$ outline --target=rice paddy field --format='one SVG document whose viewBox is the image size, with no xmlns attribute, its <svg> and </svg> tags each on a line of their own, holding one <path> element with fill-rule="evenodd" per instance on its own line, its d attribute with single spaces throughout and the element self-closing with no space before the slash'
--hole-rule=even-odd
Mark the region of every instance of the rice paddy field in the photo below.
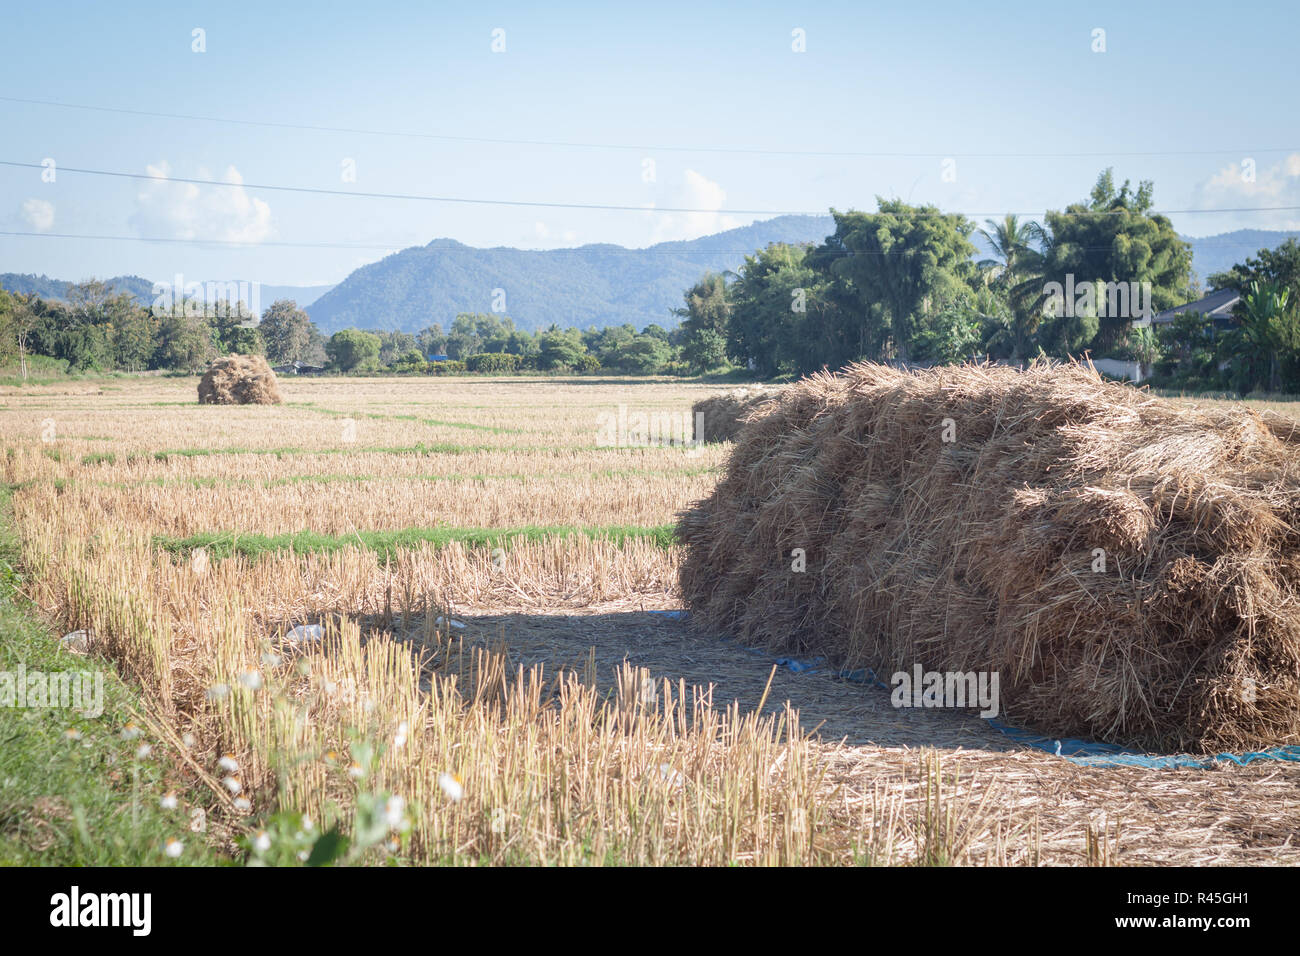
<svg viewBox="0 0 1300 956">
<path fill-rule="evenodd" d="M 550 378 L 280 379 L 283 406 L 200 406 L 194 379 L 142 377 L 0 390 L 4 474 L 29 597 L 55 634 L 87 629 L 91 655 L 107 658 L 142 690 L 141 731 L 188 782 L 191 804 L 174 808 L 178 835 L 201 808 L 218 852 L 267 828 L 270 815 L 290 810 L 353 836 L 351 862 L 429 864 L 855 865 L 968 864 L 1044 865 L 1293 864 L 1300 862 L 1300 766 L 1275 761 L 1179 770 L 1084 767 L 1018 744 L 966 711 L 894 709 L 887 690 L 776 666 L 772 656 L 665 612 L 680 609 L 676 515 L 714 491 L 731 446 L 628 442 L 624 421 L 688 421 L 691 405 L 720 387 L 655 380 Z"/>
</svg>

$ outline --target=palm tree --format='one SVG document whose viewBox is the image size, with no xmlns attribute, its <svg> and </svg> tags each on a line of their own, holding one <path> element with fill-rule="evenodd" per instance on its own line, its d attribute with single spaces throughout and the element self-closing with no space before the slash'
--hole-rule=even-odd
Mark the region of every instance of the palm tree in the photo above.
<svg viewBox="0 0 1300 956">
<path fill-rule="evenodd" d="M 1224 337 L 1223 346 L 1227 353 L 1245 363 L 1245 379 L 1252 388 L 1267 376 L 1267 390 L 1275 392 L 1279 387 L 1279 353 L 1293 353 L 1300 344 L 1300 331 L 1295 310 L 1291 308 L 1290 289 L 1271 282 L 1251 282 L 1249 291 L 1243 296 L 1234 315 L 1238 324 Z"/>
<path fill-rule="evenodd" d="M 1015 214 L 1007 214 L 1001 223 L 989 219 L 979 233 L 992 249 L 995 258 L 982 260 L 977 265 L 985 274 L 987 283 L 1004 289 L 1012 313 L 1014 359 L 1022 359 L 1026 356 L 1030 339 L 1037 328 L 1041 313 L 1037 306 L 1042 294 L 1042 271 L 1045 260 L 1043 249 L 1051 240 L 1041 225 L 1033 221 L 1021 222 Z"/>
</svg>

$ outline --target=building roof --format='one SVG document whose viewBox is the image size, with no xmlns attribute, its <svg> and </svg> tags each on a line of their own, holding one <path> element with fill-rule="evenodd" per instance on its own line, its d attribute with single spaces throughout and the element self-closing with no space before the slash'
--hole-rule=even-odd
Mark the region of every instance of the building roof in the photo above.
<svg viewBox="0 0 1300 956">
<path fill-rule="evenodd" d="M 1152 322 L 1162 324 L 1171 323 L 1177 316 L 1192 313 L 1201 314 L 1211 319 L 1226 321 L 1232 317 L 1232 312 L 1242 295 L 1234 289 L 1222 289 L 1213 291 L 1198 300 L 1163 311 L 1153 316 Z"/>
</svg>

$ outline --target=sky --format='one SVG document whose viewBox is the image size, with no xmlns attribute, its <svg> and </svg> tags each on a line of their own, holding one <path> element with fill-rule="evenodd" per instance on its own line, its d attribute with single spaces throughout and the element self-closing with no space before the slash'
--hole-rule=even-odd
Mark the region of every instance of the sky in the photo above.
<svg viewBox="0 0 1300 956">
<path fill-rule="evenodd" d="M 1185 235 L 1206 236 L 1241 228 L 1300 229 L 1300 205 L 1300 109 L 1294 41 L 1300 10 L 1294 3 L 1127 2 L 714 4 L 281 3 L 45 3 L 6 4 L 0 15 L 0 164 L 0 184 L 0 234 L 0 255 L 0 272 L 32 272 L 69 280 L 131 273 L 149 278 L 237 279 L 284 285 L 329 284 L 393 251 L 447 237 L 472 245 L 548 249 L 604 242 L 633 247 L 704 235 L 782 213 L 875 208 L 877 196 L 931 204 L 981 221 L 1011 211 L 1035 217 L 1084 199 L 1101 169 L 1113 165 L 1117 181 L 1153 179 L 1155 203 Z M 440 202 L 412 196 L 623 207 L 608 209 Z"/>
</svg>

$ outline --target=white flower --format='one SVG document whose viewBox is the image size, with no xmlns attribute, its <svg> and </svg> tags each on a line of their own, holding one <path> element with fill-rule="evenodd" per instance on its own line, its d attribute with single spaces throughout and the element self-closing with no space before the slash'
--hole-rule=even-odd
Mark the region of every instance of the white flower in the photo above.
<svg viewBox="0 0 1300 956">
<path fill-rule="evenodd" d="M 168 838 L 165 843 L 164 850 L 166 856 L 173 858 L 177 858 L 181 856 L 184 846 L 180 840 L 173 838 Z"/>
<path fill-rule="evenodd" d="M 354 780 L 363 778 L 365 774 L 363 769 L 359 763 L 353 762 L 348 769 L 348 776 Z"/>
<path fill-rule="evenodd" d="M 228 685 L 223 683 L 218 683 L 211 686 L 207 691 L 206 696 L 209 701 L 217 701 L 225 698 L 229 693 L 230 689 Z"/>
<path fill-rule="evenodd" d="M 390 828 L 398 829 L 405 821 L 406 802 L 401 796 L 390 796 L 386 802 L 384 814 L 385 821 Z"/>
<path fill-rule="evenodd" d="M 303 831 L 309 832 L 314 828 L 314 824 L 310 817 L 306 815 L 303 815 L 301 825 Z"/>
<path fill-rule="evenodd" d="M 281 663 L 282 658 L 277 654 L 270 652 L 266 652 L 262 654 L 261 659 L 265 666 L 273 669 Z"/>
<path fill-rule="evenodd" d="M 455 776 L 449 773 L 444 772 L 439 775 L 438 780 L 439 786 L 445 795 L 454 802 L 459 801 L 463 796 L 463 787 L 461 781 Z"/>
<path fill-rule="evenodd" d="M 167 810 L 177 809 L 178 804 L 178 799 L 174 790 L 169 791 L 160 798 L 160 808 Z"/>
<path fill-rule="evenodd" d="M 182 737 L 182 743 L 187 748 L 193 748 L 196 742 L 196 739 L 192 733 L 186 732 Z"/>
<path fill-rule="evenodd" d="M 136 759 L 144 759 L 152 752 L 152 746 L 147 743 L 141 743 L 136 750 Z"/>
<path fill-rule="evenodd" d="M 78 730 L 74 728 L 65 729 L 65 737 L 71 741 L 78 741 L 82 739 L 82 733 Z"/>
<path fill-rule="evenodd" d="M 309 858 L 309 854 L 307 850 L 301 850 L 297 855 L 298 860 L 305 863 Z"/>
<path fill-rule="evenodd" d="M 140 736 L 141 730 L 133 723 L 128 723 L 122 728 L 121 735 L 124 740 L 132 740 Z"/>
<path fill-rule="evenodd" d="M 408 729 L 408 723 L 404 721 L 400 723 L 393 741 L 393 748 L 398 749 L 403 747 L 407 741 Z"/>
<path fill-rule="evenodd" d="M 233 802 L 235 809 L 244 812 L 249 812 L 252 808 L 251 802 L 245 797 L 241 796 L 236 798 Z"/>
<path fill-rule="evenodd" d="M 259 852 L 265 852 L 269 850 L 271 846 L 271 840 L 268 834 L 264 831 L 259 831 L 255 837 L 253 843 L 254 848 Z"/>
<path fill-rule="evenodd" d="M 222 782 L 232 794 L 239 794 L 243 788 L 241 783 L 235 776 L 227 775 Z"/>
<path fill-rule="evenodd" d="M 248 689 L 255 691 L 261 689 L 263 682 L 261 674 L 258 670 L 254 669 L 242 673 L 239 678 L 241 684 Z"/>
<path fill-rule="evenodd" d="M 233 754 L 227 753 L 221 757 L 218 763 L 219 768 L 233 773 L 239 771 L 239 766 Z"/>
</svg>

